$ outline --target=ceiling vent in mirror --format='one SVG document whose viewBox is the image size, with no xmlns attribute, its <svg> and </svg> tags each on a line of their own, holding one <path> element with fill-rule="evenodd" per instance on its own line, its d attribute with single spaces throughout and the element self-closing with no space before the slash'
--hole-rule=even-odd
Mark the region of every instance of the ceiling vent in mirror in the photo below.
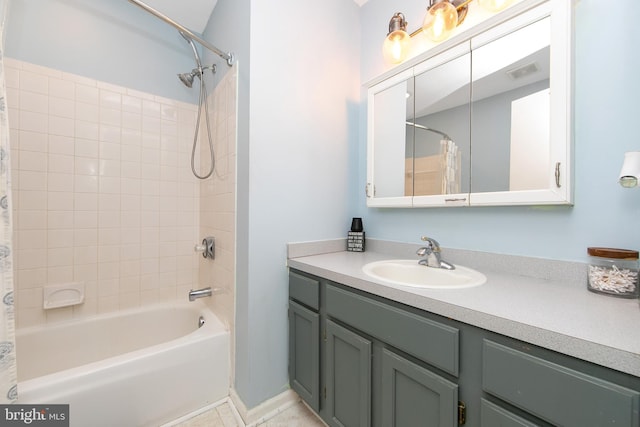
<svg viewBox="0 0 640 427">
<path fill-rule="evenodd" d="M 540 69 L 537 63 L 533 62 L 507 71 L 506 73 L 513 79 L 518 79 L 529 75 L 538 72 Z"/>
</svg>

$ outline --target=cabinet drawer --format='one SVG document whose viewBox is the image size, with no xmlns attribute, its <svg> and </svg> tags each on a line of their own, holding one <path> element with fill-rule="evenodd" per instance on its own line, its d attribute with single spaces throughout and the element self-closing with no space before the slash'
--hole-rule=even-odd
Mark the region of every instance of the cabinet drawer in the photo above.
<svg viewBox="0 0 640 427">
<path fill-rule="evenodd" d="M 457 377 L 459 369 L 459 333 L 458 329 L 433 321 L 386 304 L 330 285 L 326 292 L 326 309 L 328 315 L 349 325 L 394 347 Z"/>
<path fill-rule="evenodd" d="M 589 425 L 637 427 L 639 423 L 640 393 L 624 387 L 504 346 L 485 339 L 483 345 L 483 390 L 538 417 L 556 425 L 581 427 Z"/>
<path fill-rule="evenodd" d="M 537 427 L 538 425 L 528 421 L 514 414 L 507 410 L 484 399 L 481 399 L 481 427 Z"/>
<path fill-rule="evenodd" d="M 289 297 L 316 310 L 319 310 L 319 293 L 320 285 L 319 281 L 302 275 L 292 271 L 289 274 Z"/>
</svg>

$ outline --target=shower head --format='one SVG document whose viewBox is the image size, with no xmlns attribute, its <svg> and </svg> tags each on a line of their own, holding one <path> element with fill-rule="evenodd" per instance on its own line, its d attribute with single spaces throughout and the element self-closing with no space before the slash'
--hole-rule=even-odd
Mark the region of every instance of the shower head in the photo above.
<svg viewBox="0 0 640 427">
<path fill-rule="evenodd" d="M 192 71 L 192 72 L 188 73 L 184 73 L 178 74 L 178 76 L 180 80 L 183 84 L 189 88 L 192 88 L 193 82 L 196 75 L 196 73 Z"/>
<path fill-rule="evenodd" d="M 209 70 L 215 75 L 217 69 L 216 64 L 211 64 L 213 65 L 203 67 L 199 66 L 198 68 L 194 68 L 191 72 L 177 74 L 178 77 L 183 84 L 189 88 L 192 88 L 193 83 L 195 77 L 202 79 L 203 75 L 204 75 L 204 71 Z"/>
</svg>

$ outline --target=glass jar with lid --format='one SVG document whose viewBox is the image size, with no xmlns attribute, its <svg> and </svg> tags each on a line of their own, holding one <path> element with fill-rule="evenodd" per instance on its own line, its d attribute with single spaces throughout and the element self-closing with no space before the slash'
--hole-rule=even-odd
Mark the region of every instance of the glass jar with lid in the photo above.
<svg viewBox="0 0 640 427">
<path fill-rule="evenodd" d="M 594 247 L 588 247 L 589 258 L 588 273 L 588 290 L 595 292 L 619 297 L 630 298 L 638 298 L 638 272 L 639 268 L 638 261 L 639 251 L 623 249 Z"/>
</svg>

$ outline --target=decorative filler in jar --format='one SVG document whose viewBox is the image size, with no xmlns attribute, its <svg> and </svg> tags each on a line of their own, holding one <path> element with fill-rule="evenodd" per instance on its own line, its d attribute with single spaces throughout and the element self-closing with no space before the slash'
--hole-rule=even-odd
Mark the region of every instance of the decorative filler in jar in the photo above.
<svg viewBox="0 0 640 427">
<path fill-rule="evenodd" d="M 634 298 L 638 297 L 638 251 L 624 249 L 593 247 L 589 247 L 588 250 L 590 257 L 588 269 L 588 290 L 595 292 L 615 296 L 627 298 Z"/>
</svg>

